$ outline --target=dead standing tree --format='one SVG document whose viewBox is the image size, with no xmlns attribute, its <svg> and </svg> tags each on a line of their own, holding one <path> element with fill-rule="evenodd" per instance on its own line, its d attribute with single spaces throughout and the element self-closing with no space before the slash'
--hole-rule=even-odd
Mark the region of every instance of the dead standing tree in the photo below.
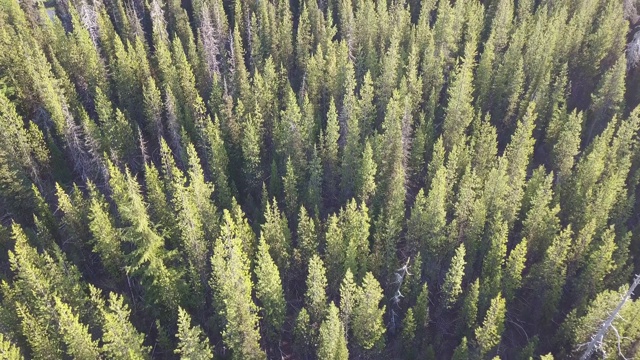
<svg viewBox="0 0 640 360">
<path fill-rule="evenodd" d="M 612 312 L 609 317 L 601 326 L 598 332 L 594 335 L 589 343 L 585 344 L 587 348 L 580 359 L 583 360 L 588 360 L 597 351 L 603 351 L 604 338 L 610 328 L 612 328 L 618 338 L 618 349 L 620 353 L 620 348 L 619 344 L 620 340 L 620 335 L 612 322 L 618 317 L 618 314 L 627 301 L 632 296 L 635 289 L 640 283 L 640 275 L 636 275 L 634 281 L 617 306 Z M 623 357 L 622 354 L 618 354 Z"/>
</svg>

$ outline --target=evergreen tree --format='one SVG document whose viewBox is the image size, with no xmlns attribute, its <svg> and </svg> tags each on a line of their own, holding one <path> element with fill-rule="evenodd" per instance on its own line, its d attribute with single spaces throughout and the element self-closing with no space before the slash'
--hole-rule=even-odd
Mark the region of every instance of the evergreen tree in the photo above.
<svg viewBox="0 0 640 360">
<path fill-rule="evenodd" d="M 230 348 L 234 359 L 265 359 L 266 355 L 260 348 L 260 334 L 258 328 L 258 307 L 253 303 L 252 294 L 253 285 L 249 271 L 249 262 L 242 245 L 242 238 L 237 225 L 229 212 L 224 209 L 223 218 L 223 224 L 220 236 L 215 240 L 213 255 L 211 259 L 212 271 L 210 285 L 214 292 L 214 305 L 223 323 L 222 337 L 226 346 Z"/>
<path fill-rule="evenodd" d="M 430 321 L 429 305 L 428 292 L 428 287 L 425 282 L 421 287 L 420 291 L 417 297 L 415 306 L 414 307 L 414 312 L 416 321 L 418 328 L 424 330 L 427 328 Z"/>
<path fill-rule="evenodd" d="M 191 360 L 209 360 L 213 359 L 212 351 L 210 346 L 200 327 L 198 326 L 191 327 L 191 316 L 183 309 L 179 307 L 178 314 L 178 330 L 176 337 L 179 341 L 177 348 L 174 352 L 180 355 L 180 359 Z"/>
<path fill-rule="evenodd" d="M 412 348 L 413 341 L 415 338 L 416 324 L 413 313 L 413 309 L 409 308 L 406 313 L 402 323 L 402 337 L 405 347 L 406 351 L 411 352 Z"/>
<path fill-rule="evenodd" d="M 305 304 L 308 309 L 309 316 L 312 323 L 319 324 L 325 315 L 327 303 L 327 296 L 326 291 L 327 283 L 324 265 L 321 259 L 315 254 L 310 260 L 308 274 L 306 282 Z"/>
<path fill-rule="evenodd" d="M 353 332 L 356 343 L 364 349 L 368 350 L 374 347 L 379 341 L 383 341 L 382 337 L 386 330 L 383 319 L 386 307 L 379 308 L 379 303 L 384 297 L 379 283 L 369 271 L 363 279 L 362 286 L 356 305 L 353 311 Z"/>
<path fill-rule="evenodd" d="M 99 354 L 98 343 L 92 339 L 88 327 L 80 322 L 79 317 L 71 308 L 57 297 L 55 297 L 55 308 L 58 318 L 59 328 L 67 348 L 67 354 L 74 358 L 98 358 Z"/>
<path fill-rule="evenodd" d="M 506 263 L 502 285 L 503 292 L 505 296 L 506 301 L 509 302 L 515 297 L 516 292 L 521 286 L 522 278 L 522 274 L 525 268 L 525 265 L 527 253 L 527 239 L 523 238 L 521 242 L 513 249 L 512 249 L 506 262 Z"/>
<path fill-rule="evenodd" d="M 295 214 L 298 208 L 298 180 L 290 157 L 288 157 L 286 165 L 286 172 L 283 178 L 284 191 L 285 195 L 285 200 L 286 212 L 289 219 L 294 219 Z"/>
<path fill-rule="evenodd" d="M 269 246 L 265 241 L 262 235 L 259 242 L 255 270 L 257 280 L 255 288 L 256 296 L 262 305 L 263 312 L 263 317 L 267 330 L 267 337 L 273 340 L 277 339 L 278 335 L 281 330 L 284 320 L 286 305 L 279 272 L 269 253 Z"/>
<path fill-rule="evenodd" d="M 476 54 L 465 54 L 465 58 L 458 64 L 448 89 L 448 103 L 445 112 L 446 113 L 443 124 L 443 132 L 444 146 L 450 152 L 454 145 L 462 146 L 462 140 L 473 117 L 474 113 L 472 105 L 473 81 L 473 75 L 472 71 L 474 66 L 473 59 Z"/>
<path fill-rule="evenodd" d="M 452 258 L 450 267 L 446 274 L 442 288 L 443 297 L 444 303 L 447 308 L 451 308 L 457 301 L 459 296 L 462 292 L 461 286 L 464 274 L 464 268 L 466 263 L 464 259 L 465 255 L 465 247 L 462 243 L 456 250 L 454 257 Z"/>
<path fill-rule="evenodd" d="M 103 343 L 101 350 L 105 356 L 116 359 L 144 359 L 148 358 L 150 348 L 143 345 L 145 335 L 137 331 L 133 325 L 129 322 L 130 312 L 128 305 L 124 303 L 123 297 L 110 292 L 108 309 L 103 302 L 98 306 L 102 315 L 103 323 L 102 327 L 103 331 L 102 341 Z"/>
<path fill-rule="evenodd" d="M 279 211 L 277 202 L 274 197 L 273 202 L 267 203 L 265 213 L 265 222 L 261 227 L 261 235 L 269 246 L 270 253 L 278 268 L 283 274 L 287 274 L 290 265 L 291 247 L 291 234 L 288 225 L 287 218 Z"/>
<path fill-rule="evenodd" d="M 24 359 L 19 348 L 12 343 L 9 339 L 5 339 L 3 334 L 0 334 L 0 353 L 5 359 L 10 360 L 20 360 Z"/>
<path fill-rule="evenodd" d="M 496 346 L 500 343 L 503 331 L 504 331 L 505 311 L 506 311 L 504 298 L 499 294 L 498 296 L 491 300 L 491 304 L 486 314 L 482 326 L 475 329 L 475 335 L 480 354 L 484 356 Z"/>
<path fill-rule="evenodd" d="M 463 326 L 462 324 L 463 334 L 470 333 L 472 329 L 476 327 L 478 312 L 478 305 L 480 293 L 480 282 L 478 278 L 472 283 L 470 284 L 465 296 L 462 308 Z"/>
<path fill-rule="evenodd" d="M 344 360 L 348 359 L 348 352 L 344 329 L 342 324 L 339 318 L 338 309 L 333 302 L 329 305 L 326 317 L 321 326 L 320 325 L 317 355 L 320 359 Z"/>
<path fill-rule="evenodd" d="M 297 230 L 298 234 L 298 246 L 297 250 L 299 258 L 299 263 L 305 268 L 313 255 L 317 253 L 319 244 L 318 234 L 314 220 L 309 216 L 304 206 L 301 206 L 299 214 Z"/>
</svg>

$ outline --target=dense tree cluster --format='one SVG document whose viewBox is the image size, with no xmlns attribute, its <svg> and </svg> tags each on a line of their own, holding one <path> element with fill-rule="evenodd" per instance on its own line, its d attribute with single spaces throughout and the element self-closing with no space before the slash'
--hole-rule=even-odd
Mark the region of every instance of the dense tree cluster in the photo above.
<svg viewBox="0 0 640 360">
<path fill-rule="evenodd" d="M 277 359 L 390 359 L 571 358 L 580 356 L 640 269 L 640 207 L 636 195 L 640 180 L 640 72 L 637 0 L 257 0 L 52 0 L 0 0 L 0 359 Z M 598 356 L 640 358 L 640 300 L 626 300 L 599 348 Z"/>
</svg>

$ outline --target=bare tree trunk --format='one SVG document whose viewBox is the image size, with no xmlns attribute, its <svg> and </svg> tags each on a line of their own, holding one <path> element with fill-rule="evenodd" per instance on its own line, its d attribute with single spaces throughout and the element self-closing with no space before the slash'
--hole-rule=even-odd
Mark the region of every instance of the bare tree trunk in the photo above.
<svg viewBox="0 0 640 360">
<path fill-rule="evenodd" d="M 610 327 L 612 327 L 613 323 L 619 312 L 622 308 L 628 299 L 632 296 L 635 289 L 640 283 L 640 275 L 636 275 L 634 281 L 627 292 L 625 294 L 618 305 L 608 318 L 602 325 L 600 329 L 592 338 L 591 342 L 589 342 L 587 349 L 582 356 L 580 360 L 588 360 L 595 351 L 602 348 L 605 336 Z"/>
</svg>

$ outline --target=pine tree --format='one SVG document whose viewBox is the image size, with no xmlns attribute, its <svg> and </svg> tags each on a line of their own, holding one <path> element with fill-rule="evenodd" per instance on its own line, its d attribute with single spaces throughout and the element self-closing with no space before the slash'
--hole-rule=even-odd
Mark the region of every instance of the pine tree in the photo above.
<svg viewBox="0 0 640 360">
<path fill-rule="evenodd" d="M 344 278 L 347 247 L 343 231 L 341 227 L 339 217 L 335 214 L 331 214 L 325 222 L 325 233 L 324 238 L 326 247 L 325 248 L 325 260 L 328 271 L 328 277 L 330 288 L 337 288 L 339 283 Z"/>
<path fill-rule="evenodd" d="M 321 210 L 322 202 L 322 194 L 323 172 L 322 160 L 318 153 L 318 146 L 314 146 L 309 164 L 309 178 L 306 190 L 306 205 L 316 213 Z"/>
<path fill-rule="evenodd" d="M 365 143 L 361 161 L 359 167 L 360 165 L 355 183 L 355 195 L 358 200 L 365 203 L 374 196 L 376 188 L 376 183 L 375 178 L 377 171 L 377 166 L 373 158 L 373 152 L 371 143 L 368 139 Z"/>
<path fill-rule="evenodd" d="M 402 337 L 405 347 L 406 351 L 411 352 L 416 333 L 416 324 L 412 308 L 409 308 L 406 313 L 402 323 Z"/>
<path fill-rule="evenodd" d="M 180 308 L 178 310 L 178 330 L 176 337 L 179 341 L 177 348 L 175 349 L 174 353 L 180 355 L 180 358 L 186 360 L 209 360 L 213 359 L 213 354 L 209 343 L 200 326 L 191 326 L 191 317 L 184 309 Z"/>
<path fill-rule="evenodd" d="M 489 248 L 483 258 L 482 271 L 483 286 L 482 287 L 481 296 L 483 303 L 486 303 L 500 292 L 503 276 L 503 272 L 502 268 L 505 261 L 507 250 L 508 231 L 506 222 L 500 220 L 498 215 L 498 219 L 493 219 L 488 228 L 488 233 L 490 243 Z"/>
<path fill-rule="evenodd" d="M 496 346 L 500 343 L 503 331 L 504 331 L 505 311 L 505 301 L 501 294 L 500 294 L 491 300 L 491 304 L 486 314 L 482 326 L 475 329 L 475 335 L 480 354 L 484 356 Z"/>
<path fill-rule="evenodd" d="M 338 119 L 335 105 L 332 99 L 329 104 L 329 109 L 327 115 L 327 124 L 324 132 L 321 132 L 322 154 L 324 169 L 324 196 L 330 200 L 329 204 L 333 203 L 336 195 L 335 190 L 337 188 L 338 180 L 338 170 L 339 166 L 338 161 L 338 150 L 339 128 Z"/>
<path fill-rule="evenodd" d="M 103 303 L 99 308 L 102 314 L 103 324 L 102 326 L 103 332 L 102 340 L 103 344 L 101 350 L 105 356 L 116 359 L 144 359 L 148 358 L 150 347 L 143 346 L 145 335 L 137 331 L 133 325 L 129 322 L 130 312 L 128 305 L 124 303 L 124 297 L 110 292 L 109 299 L 109 305 L 107 309 Z"/>
<path fill-rule="evenodd" d="M 118 230 L 115 226 L 115 220 L 109 212 L 107 202 L 93 185 L 90 183 L 88 184 L 90 199 L 89 212 L 88 216 L 89 222 L 89 228 L 93 236 L 93 240 L 94 244 L 93 251 L 99 254 L 104 266 L 112 276 L 120 276 L 125 263 L 123 253 L 120 247 L 122 239 Z"/>
<path fill-rule="evenodd" d="M 470 284 L 465 296 L 461 311 L 463 320 L 462 329 L 463 329 L 462 334 L 470 334 L 473 329 L 475 329 L 477 322 L 478 310 L 478 306 L 480 294 L 480 282 L 478 278 L 472 283 Z"/>
<path fill-rule="evenodd" d="M 312 256 L 317 253 L 319 244 L 318 234 L 315 221 L 309 216 L 304 206 L 301 206 L 299 214 L 297 230 L 298 234 L 298 247 L 297 249 L 299 258 L 299 262 L 305 270 Z"/>
<path fill-rule="evenodd" d="M 422 330 L 426 330 L 430 321 L 429 302 L 428 296 L 429 294 L 427 283 L 423 283 L 421 287 L 420 291 L 417 297 L 415 306 L 414 307 L 414 312 L 416 321 L 418 328 Z"/>
<path fill-rule="evenodd" d="M 295 172 L 293 165 L 291 161 L 291 157 L 288 157 L 286 164 L 286 172 L 283 178 L 284 191 L 285 195 L 285 204 L 287 216 L 290 219 L 294 219 L 296 212 L 298 208 L 298 179 Z"/>
<path fill-rule="evenodd" d="M 59 328 L 67 348 L 66 350 L 68 355 L 74 358 L 99 358 L 99 351 L 97 341 L 93 341 L 88 327 L 80 322 L 78 314 L 74 312 L 71 308 L 57 297 L 55 297 L 55 309 L 58 319 Z"/>
<path fill-rule="evenodd" d="M 269 246 L 271 255 L 281 273 L 286 275 L 289 269 L 291 252 L 291 234 L 288 225 L 287 219 L 279 210 L 275 197 L 272 202 L 266 204 L 266 210 L 264 214 L 265 218 L 265 222 L 261 227 L 261 235 Z"/>
<path fill-rule="evenodd" d="M 462 140 L 473 117 L 474 111 L 472 106 L 473 80 L 473 76 L 472 72 L 474 65 L 473 60 L 474 54 L 465 54 L 465 58 L 457 66 L 448 89 L 448 103 L 445 112 L 446 113 L 443 124 L 443 136 L 445 149 L 451 151 L 454 145 L 463 146 Z"/>
<path fill-rule="evenodd" d="M 0 334 L 0 353 L 5 359 L 10 360 L 23 360 L 24 358 L 21 353 L 20 348 L 14 345 L 8 338 L 6 340 L 3 334 Z"/>
<path fill-rule="evenodd" d="M 447 308 L 453 307 L 457 301 L 459 296 L 462 292 L 461 286 L 465 270 L 464 268 L 466 263 L 464 259 L 466 253 L 464 244 L 461 244 L 456 250 L 453 258 L 452 258 L 450 267 L 446 274 L 442 288 L 443 297 L 444 303 Z"/>
<path fill-rule="evenodd" d="M 525 192 L 525 198 L 523 204 L 526 210 L 526 214 L 523 220 L 522 236 L 527 238 L 529 247 L 530 257 L 535 258 L 543 253 L 550 244 L 559 228 L 559 223 L 558 214 L 560 210 L 558 205 L 553 206 L 552 174 L 545 175 L 543 167 L 535 170 L 527 185 Z"/>
<path fill-rule="evenodd" d="M 562 294 L 563 287 L 566 281 L 567 261 L 572 240 L 573 232 L 570 225 L 556 236 L 544 255 L 542 261 L 533 266 L 529 275 L 529 281 L 532 286 L 536 300 L 542 305 L 531 314 L 537 316 L 536 320 L 550 320 L 555 313 Z"/>
<path fill-rule="evenodd" d="M 353 316 L 353 313 L 360 295 L 359 294 L 360 290 L 354 281 L 353 273 L 348 268 L 340 286 L 340 313 L 342 322 L 345 328 L 345 332 L 348 334 Z"/>
<path fill-rule="evenodd" d="M 523 238 L 521 242 L 512 250 L 506 262 L 502 286 L 506 301 L 510 302 L 515 296 L 516 291 L 520 288 L 522 279 L 522 273 L 525 268 L 525 264 L 527 252 L 527 239 Z"/>
<path fill-rule="evenodd" d="M 338 309 L 333 302 L 329 305 L 326 317 L 321 326 L 320 325 L 317 355 L 319 359 L 342 360 L 348 359 L 348 352 L 344 329 L 339 317 Z"/>
<path fill-rule="evenodd" d="M 509 180 L 509 194 L 507 197 L 507 205 L 503 214 L 510 228 L 511 227 L 518 213 L 520 207 L 527 170 L 534 149 L 535 139 L 531 136 L 534 128 L 537 115 L 535 113 L 535 102 L 528 105 L 526 113 L 522 119 L 518 122 L 515 132 L 505 150 L 505 156 L 508 162 L 507 173 Z"/>
<path fill-rule="evenodd" d="M 262 235 L 259 242 L 255 269 L 255 273 L 257 280 L 255 288 L 256 297 L 262 305 L 263 315 L 267 337 L 273 341 L 277 340 L 278 336 L 283 324 L 286 310 L 286 304 L 285 300 L 279 272 L 269 253 L 269 246 L 265 241 Z"/>
<path fill-rule="evenodd" d="M 385 312 L 386 306 L 379 308 L 379 304 L 383 297 L 382 289 L 372 273 L 368 272 L 363 279 L 361 290 L 353 312 L 353 332 L 356 343 L 364 349 L 368 350 L 374 347 L 379 341 L 383 341 L 382 337 L 386 330 L 383 320 L 383 316 Z"/>
<path fill-rule="evenodd" d="M 597 88 L 591 96 L 591 105 L 589 111 L 590 116 L 589 127 L 587 137 L 591 138 L 598 127 L 602 127 L 602 123 L 610 119 L 615 115 L 619 115 L 624 105 L 625 81 L 624 82 L 625 72 L 625 66 L 626 60 L 624 54 L 616 62 L 613 67 L 605 72 Z"/>
<path fill-rule="evenodd" d="M 618 266 L 622 264 L 615 264 L 612 258 L 613 254 L 616 250 L 615 232 L 613 226 L 603 233 L 601 237 L 601 242 L 597 248 L 593 243 L 591 252 L 586 260 L 586 265 L 582 273 L 579 277 L 578 284 L 579 292 L 581 298 L 586 299 L 591 298 L 602 290 L 602 284 L 606 276 L 614 270 Z"/>
<path fill-rule="evenodd" d="M 308 311 L 311 323 L 319 324 L 325 315 L 327 304 L 327 296 L 326 292 L 327 282 L 325 274 L 325 269 L 322 260 L 317 255 L 313 255 L 310 260 L 308 274 L 306 282 L 305 305 Z"/>
<path fill-rule="evenodd" d="M 212 273 L 210 281 L 210 285 L 214 292 L 214 306 L 217 311 L 223 326 L 222 336 L 224 344 L 231 350 L 233 359 L 265 359 L 266 355 L 260 348 L 260 334 L 258 328 L 258 307 L 253 303 L 252 294 L 253 284 L 251 280 L 247 255 L 243 252 L 242 238 L 237 225 L 229 212 L 225 209 L 223 213 L 223 223 L 220 236 L 215 240 L 213 255 L 211 259 Z"/>
<path fill-rule="evenodd" d="M 469 358 L 469 351 L 467 341 L 467 337 L 463 337 L 459 345 L 456 347 L 454 352 L 452 356 L 452 360 L 468 360 Z"/>
<path fill-rule="evenodd" d="M 340 213 L 340 226 L 344 238 L 345 254 L 344 265 L 345 269 L 350 269 L 358 280 L 362 279 L 368 268 L 367 262 L 369 258 L 369 218 L 367 205 L 363 203 L 358 207 L 355 200 L 352 199 Z"/>
</svg>

